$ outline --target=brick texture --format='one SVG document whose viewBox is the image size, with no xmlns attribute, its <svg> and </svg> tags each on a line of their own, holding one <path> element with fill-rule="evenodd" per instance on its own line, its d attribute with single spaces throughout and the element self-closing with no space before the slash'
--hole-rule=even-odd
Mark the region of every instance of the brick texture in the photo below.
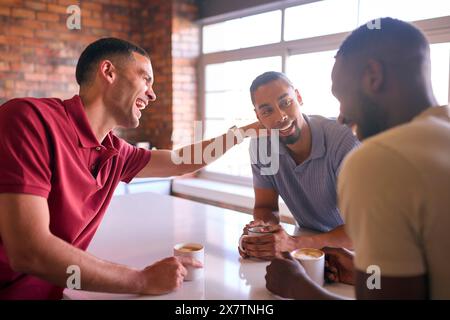
<svg viewBox="0 0 450 320">
<path fill-rule="evenodd" d="M 128 130 L 117 130 L 118 134 L 131 142 L 148 141 L 157 148 L 170 148 L 174 145 L 190 142 L 193 134 L 193 121 L 198 118 L 197 105 L 196 67 L 199 50 L 199 31 L 194 22 L 198 16 L 198 9 L 194 0 L 96 0 L 88 1 L 66 0 L 0 0 L 0 104 L 12 98 L 25 96 L 69 98 L 78 93 L 79 88 L 75 80 L 75 68 L 79 55 L 88 44 L 100 38 L 112 36 L 135 42 L 149 52 L 154 70 L 157 100 L 150 109 L 144 111 L 139 128 Z M 78 4 L 81 9 L 81 30 L 69 30 L 66 26 L 66 21 L 69 15 L 66 11 L 68 5 Z"/>
<path fill-rule="evenodd" d="M 174 3 L 173 13 L 172 50 L 172 58 L 173 64 L 172 68 L 173 80 L 173 122 L 174 130 L 172 136 L 175 145 L 181 145 L 190 143 L 193 136 L 193 123 L 196 119 L 200 119 L 200 114 L 197 113 L 198 109 L 196 106 L 198 101 L 196 83 L 197 83 L 196 72 L 197 58 L 199 54 L 199 28 L 194 22 L 198 14 L 198 9 L 193 1 L 178 1 Z"/>
</svg>

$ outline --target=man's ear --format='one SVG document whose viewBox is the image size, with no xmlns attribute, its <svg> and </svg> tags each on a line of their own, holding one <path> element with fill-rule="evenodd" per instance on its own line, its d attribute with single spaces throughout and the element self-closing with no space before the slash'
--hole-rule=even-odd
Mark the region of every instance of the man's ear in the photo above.
<svg viewBox="0 0 450 320">
<path fill-rule="evenodd" d="M 116 76 L 116 69 L 113 64 L 110 60 L 103 60 L 100 64 L 99 68 L 100 76 L 104 79 L 109 83 L 111 83 L 115 80 Z"/>
<path fill-rule="evenodd" d="M 299 89 L 295 89 L 295 92 L 297 100 L 300 105 L 303 105 L 303 101 L 301 96 L 298 90 Z"/>
<path fill-rule="evenodd" d="M 369 96 L 373 96 L 381 91 L 383 86 L 385 74 L 385 70 L 383 65 L 381 62 L 374 59 L 368 59 L 367 63 L 363 72 L 361 85 L 362 85 L 363 92 Z"/>
</svg>

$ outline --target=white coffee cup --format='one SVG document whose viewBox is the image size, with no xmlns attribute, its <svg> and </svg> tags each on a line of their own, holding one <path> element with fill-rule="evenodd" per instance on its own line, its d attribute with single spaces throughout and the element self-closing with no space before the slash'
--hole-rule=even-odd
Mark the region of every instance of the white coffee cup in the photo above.
<svg viewBox="0 0 450 320">
<path fill-rule="evenodd" d="M 256 226 L 248 228 L 247 233 L 247 235 L 241 235 L 240 239 L 239 240 L 239 247 L 241 251 L 245 252 L 245 250 L 242 245 L 242 242 L 244 238 L 249 237 L 255 237 L 262 236 L 268 234 L 273 233 L 273 230 L 268 230 L 268 226 Z"/>
<path fill-rule="evenodd" d="M 204 265 L 204 246 L 198 243 L 180 243 L 175 245 L 173 249 L 174 253 L 174 256 L 184 256 L 191 257 L 199 261 Z M 203 268 L 198 268 L 191 266 L 186 266 L 187 274 L 184 279 L 186 281 L 190 281 L 199 279 L 203 277 L 204 273 Z"/>
<path fill-rule="evenodd" d="M 324 284 L 325 257 L 325 253 L 322 250 L 311 248 L 301 248 L 291 252 L 292 257 L 299 261 L 305 269 L 306 272 L 311 279 L 322 287 Z"/>
</svg>

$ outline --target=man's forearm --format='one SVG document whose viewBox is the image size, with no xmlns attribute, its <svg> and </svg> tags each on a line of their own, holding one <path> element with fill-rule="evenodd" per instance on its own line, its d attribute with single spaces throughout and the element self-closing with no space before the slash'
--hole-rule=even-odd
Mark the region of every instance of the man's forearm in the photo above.
<svg viewBox="0 0 450 320">
<path fill-rule="evenodd" d="M 280 223 L 280 218 L 278 212 L 278 211 L 267 208 L 263 207 L 265 208 L 254 208 L 253 211 L 253 216 L 254 220 L 261 220 L 267 223 L 278 224 Z"/>
<path fill-rule="evenodd" d="M 180 162 L 179 167 L 180 174 L 184 174 L 194 172 L 213 162 L 219 158 L 239 142 L 236 136 L 230 131 L 224 134 L 211 139 L 201 141 L 181 148 L 173 151 L 177 158 L 178 162 Z M 249 136 L 256 135 L 255 123 L 239 128 L 244 138 Z"/>
<path fill-rule="evenodd" d="M 319 249 L 327 246 L 331 247 L 335 247 L 351 249 L 354 248 L 350 239 L 347 235 L 345 231 L 344 225 L 342 225 L 328 232 L 310 236 L 300 236 L 296 237 L 297 247 L 306 247 L 317 248 Z"/>
<path fill-rule="evenodd" d="M 20 267 L 21 271 L 39 277 L 60 287 L 66 287 L 68 278 L 72 273 L 67 273 L 69 265 L 79 267 L 80 273 L 80 281 L 81 289 L 91 291 L 97 291 L 117 293 L 139 293 L 141 284 L 140 273 L 138 270 L 101 260 L 90 254 L 74 247 L 53 235 L 49 235 L 43 243 L 38 244 L 30 255 L 30 258 Z"/>
</svg>

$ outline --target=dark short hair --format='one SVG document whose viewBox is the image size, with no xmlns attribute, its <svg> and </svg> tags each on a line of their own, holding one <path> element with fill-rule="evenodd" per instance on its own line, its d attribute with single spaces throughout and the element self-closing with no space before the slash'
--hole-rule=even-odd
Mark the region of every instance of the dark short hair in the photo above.
<svg viewBox="0 0 450 320">
<path fill-rule="evenodd" d="M 404 50 L 425 49 L 430 47 L 424 34 L 412 24 L 396 19 L 386 17 L 377 19 L 379 23 L 378 30 L 373 23 L 370 29 L 368 23 L 362 25 L 356 29 L 344 40 L 339 49 L 336 56 L 346 57 L 365 52 L 375 54 L 381 49 L 386 48 L 393 54 Z"/>
<path fill-rule="evenodd" d="M 134 44 L 124 40 L 110 37 L 111 38 L 102 38 L 88 45 L 81 54 L 76 67 L 76 79 L 78 84 L 80 85 L 88 82 L 94 67 L 97 63 L 103 59 L 111 59 L 118 56 L 132 57 L 133 51 L 149 58 L 148 53 L 140 47 Z"/>
<path fill-rule="evenodd" d="M 294 88 L 293 84 L 292 83 L 288 77 L 283 73 L 274 71 L 268 71 L 256 77 L 253 81 L 250 87 L 250 93 L 252 102 L 254 105 L 254 92 L 260 87 L 273 81 L 278 80 L 282 80 L 286 82 L 290 87 Z"/>
</svg>

